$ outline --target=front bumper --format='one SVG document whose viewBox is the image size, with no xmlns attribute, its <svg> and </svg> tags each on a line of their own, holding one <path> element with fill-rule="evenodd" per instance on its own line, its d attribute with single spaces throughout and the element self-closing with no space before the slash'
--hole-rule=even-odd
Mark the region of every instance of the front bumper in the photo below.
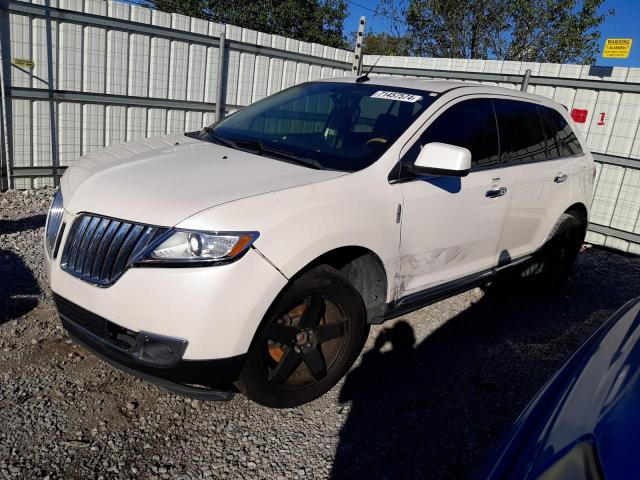
<svg viewBox="0 0 640 480">
<path fill-rule="evenodd" d="M 186 344 L 184 340 L 141 332 L 132 332 L 90 312 L 55 294 L 54 300 L 63 325 L 72 337 L 95 354 L 115 367 L 126 372 L 140 377 L 175 393 L 190 397 L 211 400 L 229 400 L 234 396 L 230 386 L 239 376 L 244 363 L 245 355 L 213 360 L 186 360 L 182 358 Z"/>
<path fill-rule="evenodd" d="M 205 267 L 181 268 L 130 268 L 112 285 L 102 288 L 86 282 L 62 270 L 60 266 L 60 255 L 54 260 L 47 258 L 46 263 L 51 289 L 54 293 L 92 313 L 128 330 L 135 332 L 152 332 L 157 335 L 187 340 L 183 360 L 196 360 L 224 359 L 246 354 L 256 331 L 270 305 L 287 283 L 287 279 L 252 247 L 242 258 L 230 264 Z M 66 213 L 65 223 L 70 224 L 74 217 Z M 66 243 L 69 228 L 61 240 L 62 245 Z"/>
</svg>

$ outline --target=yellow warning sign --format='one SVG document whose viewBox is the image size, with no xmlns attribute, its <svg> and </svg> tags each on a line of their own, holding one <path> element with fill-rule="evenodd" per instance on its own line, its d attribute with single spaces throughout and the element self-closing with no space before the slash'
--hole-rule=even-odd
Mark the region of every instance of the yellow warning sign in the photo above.
<svg viewBox="0 0 640 480">
<path fill-rule="evenodd" d="M 13 58 L 12 63 L 16 66 L 23 68 L 32 69 L 35 67 L 35 63 L 31 60 L 20 58 Z"/>
<path fill-rule="evenodd" d="M 617 58 L 621 59 L 628 58 L 632 44 L 632 39 L 622 39 L 610 38 L 606 40 L 602 56 L 605 58 Z"/>
</svg>

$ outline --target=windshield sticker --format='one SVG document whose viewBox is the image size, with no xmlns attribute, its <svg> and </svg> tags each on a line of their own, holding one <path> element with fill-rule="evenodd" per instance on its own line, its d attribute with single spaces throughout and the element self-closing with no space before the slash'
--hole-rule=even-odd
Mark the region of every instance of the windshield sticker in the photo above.
<svg viewBox="0 0 640 480">
<path fill-rule="evenodd" d="M 405 93 L 400 92 L 386 91 L 376 91 L 370 98 L 378 98 L 405 102 L 414 103 L 422 99 L 422 96 Z"/>
</svg>

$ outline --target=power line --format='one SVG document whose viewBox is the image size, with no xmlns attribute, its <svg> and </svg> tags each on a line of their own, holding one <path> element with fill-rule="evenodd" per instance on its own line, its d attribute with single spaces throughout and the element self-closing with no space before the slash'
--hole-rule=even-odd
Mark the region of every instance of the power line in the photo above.
<svg viewBox="0 0 640 480">
<path fill-rule="evenodd" d="M 360 4 L 352 1 L 353 0 L 344 0 L 347 1 L 345 2 L 371 12 L 375 14 L 376 15 L 378 15 L 378 13 L 374 10 L 370 8 Z"/>
<path fill-rule="evenodd" d="M 376 16 L 383 17 L 393 21 L 397 20 L 392 16 L 381 13 L 378 11 L 366 6 L 356 2 L 352 0 L 343 0 L 347 3 L 353 6 L 363 9 L 372 13 Z M 133 5 L 154 9 L 153 3 L 148 0 L 124 0 L 124 2 Z"/>
<path fill-rule="evenodd" d="M 375 16 L 384 17 L 390 20 L 394 21 L 397 19 L 393 17 L 392 16 L 381 13 L 378 11 L 358 3 L 351 0 L 344 0 L 345 2 L 368 11 L 374 14 Z"/>
</svg>

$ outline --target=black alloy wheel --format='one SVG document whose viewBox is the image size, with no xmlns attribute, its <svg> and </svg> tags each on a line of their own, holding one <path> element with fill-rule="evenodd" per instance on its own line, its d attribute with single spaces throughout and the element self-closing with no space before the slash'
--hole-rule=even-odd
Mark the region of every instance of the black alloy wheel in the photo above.
<svg viewBox="0 0 640 480">
<path fill-rule="evenodd" d="M 239 384 L 240 389 L 248 396 L 259 403 L 274 407 L 291 407 L 313 400 L 332 388 L 352 365 L 363 346 L 368 330 L 362 300 L 358 292 L 341 273 L 328 266 L 320 266 L 309 271 L 296 280 L 275 304 L 263 325 L 250 350 Z"/>
</svg>

